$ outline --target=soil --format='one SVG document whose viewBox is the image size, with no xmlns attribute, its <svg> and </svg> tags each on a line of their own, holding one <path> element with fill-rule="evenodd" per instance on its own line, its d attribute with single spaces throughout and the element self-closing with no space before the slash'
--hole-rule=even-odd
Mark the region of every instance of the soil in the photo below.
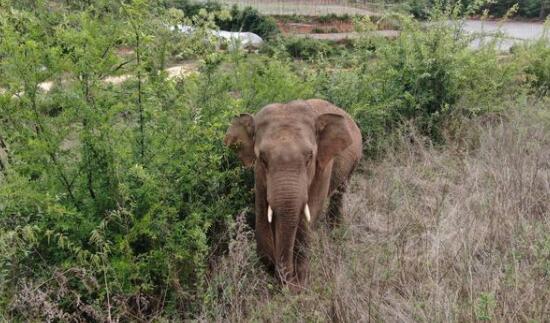
<svg viewBox="0 0 550 323">
<path fill-rule="evenodd" d="M 344 32 L 342 33 L 304 33 L 294 34 L 294 36 L 299 37 L 306 38 L 310 38 L 318 40 L 326 40 L 330 41 L 339 42 L 357 38 L 362 34 L 354 32 Z M 399 31 L 393 30 L 381 30 L 372 32 L 379 36 L 388 38 L 392 39 L 397 37 L 399 35 Z"/>
<path fill-rule="evenodd" d="M 278 21 L 277 24 L 279 28 L 283 34 L 295 34 L 318 33 L 345 33 L 354 31 L 354 26 L 352 22 L 342 21 L 337 21 L 324 23 L 314 22 L 303 23 L 289 22 L 284 22 Z"/>
</svg>

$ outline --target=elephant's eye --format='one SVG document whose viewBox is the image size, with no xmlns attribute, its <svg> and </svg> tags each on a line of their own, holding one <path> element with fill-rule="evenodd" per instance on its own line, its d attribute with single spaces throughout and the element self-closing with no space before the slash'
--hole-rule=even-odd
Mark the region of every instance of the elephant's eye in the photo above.
<svg viewBox="0 0 550 323">
<path fill-rule="evenodd" d="M 310 165 L 313 158 L 313 156 L 312 152 L 308 152 L 310 153 L 307 153 L 306 158 L 306 166 L 309 166 Z"/>
<path fill-rule="evenodd" d="M 261 153 L 259 155 L 259 159 L 262 164 L 266 169 L 268 165 L 267 163 L 267 160 L 265 156 L 265 154 Z"/>
</svg>

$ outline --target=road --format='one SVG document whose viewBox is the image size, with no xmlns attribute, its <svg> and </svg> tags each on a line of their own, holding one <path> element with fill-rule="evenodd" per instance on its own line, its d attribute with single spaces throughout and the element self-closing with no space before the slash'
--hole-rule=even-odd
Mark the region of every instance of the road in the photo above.
<svg viewBox="0 0 550 323">
<path fill-rule="evenodd" d="M 550 42 L 550 34 L 544 30 L 544 24 L 533 22 L 519 22 L 515 21 L 503 22 L 492 21 L 466 20 L 463 25 L 464 31 L 473 34 L 487 35 L 477 39 L 472 43 L 472 47 L 476 48 L 479 47 L 482 41 L 489 41 L 495 39 L 495 37 L 501 36 L 497 46 L 504 51 L 508 51 L 513 45 L 530 41 L 537 40 L 544 36 Z"/>
<path fill-rule="evenodd" d="M 515 39 L 530 40 L 538 39 L 544 35 L 544 26 L 542 23 L 526 22 L 517 22 L 513 21 L 501 23 L 494 21 L 466 20 L 463 26 L 465 31 L 472 33 L 481 33 L 496 34 L 494 33 L 502 32 L 506 37 Z M 548 32 L 545 36 L 550 39 Z"/>
<path fill-rule="evenodd" d="M 465 32 L 473 34 L 484 35 L 472 42 L 472 47 L 476 48 L 480 46 L 481 41 L 487 41 L 492 40 L 496 37 L 501 37 L 497 45 L 501 50 L 506 51 L 510 49 L 513 45 L 523 42 L 537 40 L 545 36 L 550 42 L 550 33 L 544 31 L 544 24 L 531 22 L 507 22 L 501 23 L 493 21 L 465 20 L 462 27 Z M 348 33 L 335 33 L 313 34 L 295 34 L 299 37 L 304 37 L 322 40 L 330 40 L 337 41 L 359 37 L 359 33 L 350 32 Z M 388 38 L 394 38 L 399 35 L 399 31 L 393 30 L 382 30 L 373 32 Z"/>
</svg>

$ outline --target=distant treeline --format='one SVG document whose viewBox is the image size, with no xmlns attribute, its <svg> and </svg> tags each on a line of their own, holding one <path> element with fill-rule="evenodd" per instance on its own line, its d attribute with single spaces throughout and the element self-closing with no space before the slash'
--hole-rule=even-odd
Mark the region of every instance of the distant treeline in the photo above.
<svg viewBox="0 0 550 323">
<path fill-rule="evenodd" d="M 550 0 L 495 0 L 482 5 L 473 12 L 476 14 L 481 14 L 484 10 L 488 10 L 489 15 L 495 17 L 503 17 L 516 3 L 518 6 L 517 11 L 512 15 L 516 17 L 533 18 L 545 19 L 550 13 Z M 449 1 L 431 0 L 408 0 L 400 3 L 403 5 L 412 13 L 417 17 L 422 19 L 427 18 L 430 9 L 437 5 L 456 4 L 459 1 L 453 0 Z M 476 1 L 472 0 L 463 0 L 461 3 L 465 12 L 468 7 L 473 6 Z"/>
</svg>

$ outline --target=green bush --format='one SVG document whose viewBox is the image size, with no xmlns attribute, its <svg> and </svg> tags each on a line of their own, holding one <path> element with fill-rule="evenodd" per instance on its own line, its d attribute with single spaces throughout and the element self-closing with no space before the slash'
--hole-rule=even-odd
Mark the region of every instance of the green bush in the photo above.
<svg viewBox="0 0 550 323">
<path fill-rule="evenodd" d="M 317 58 L 323 56 L 329 55 L 332 50 L 331 46 L 330 46 L 325 42 L 309 38 L 288 38 L 284 40 L 284 46 L 289 55 L 294 58 L 309 60 Z"/>
<path fill-rule="evenodd" d="M 550 14 L 550 5 L 544 2 L 545 0 L 500 0 L 489 3 L 485 8 L 488 9 L 490 14 L 496 16 L 504 16 L 513 6 L 517 4 L 518 8 L 517 15 L 519 16 L 533 18 L 539 18 L 544 19 L 546 15 Z"/>
<path fill-rule="evenodd" d="M 430 5 L 430 0 L 409 0 L 411 1 L 407 1 L 404 5 L 405 9 L 415 16 L 413 17 L 420 19 L 425 20 L 429 17 Z"/>
<path fill-rule="evenodd" d="M 267 39 L 272 37 L 279 33 L 279 31 L 274 19 L 270 17 L 262 15 L 255 9 L 251 7 L 247 7 L 243 9 L 239 9 L 235 4 L 231 9 L 229 18 L 223 17 L 217 17 L 215 20 L 216 25 L 222 30 L 233 31 L 252 32 L 257 34 L 262 38 Z M 165 7 L 172 7 L 182 10 L 187 17 L 197 16 L 202 8 L 208 12 L 219 12 L 224 9 L 220 3 L 215 1 L 207 1 L 203 3 L 190 0 L 170 0 L 165 3 Z"/>
<path fill-rule="evenodd" d="M 247 7 L 243 9 L 239 9 L 236 5 L 231 8 L 231 19 L 224 21 L 219 21 L 218 25 L 220 29 L 234 31 L 252 32 L 257 34 L 264 39 L 268 39 L 273 37 L 279 33 L 278 26 L 273 18 L 261 15 L 257 10 L 251 7 Z"/>
<path fill-rule="evenodd" d="M 450 25 L 443 19 L 439 22 L 434 20 L 429 28 L 424 28 L 421 24 L 402 17 L 403 28 L 398 38 L 393 41 L 370 37 L 362 38 L 356 46 L 357 56 L 357 66 L 352 70 L 345 70 L 329 74 L 326 78 L 319 81 L 319 92 L 329 100 L 345 108 L 353 114 L 371 143 L 368 149 L 374 152 L 386 136 L 404 121 L 413 120 L 424 133 L 435 139 L 441 139 L 440 126 L 449 118 L 458 113 L 467 116 L 490 111 L 495 101 L 508 92 L 513 84 L 517 69 L 516 64 L 510 63 L 504 64 L 498 57 L 495 44 L 489 43 L 476 50 L 470 48 L 470 38 L 459 33 L 460 25 Z"/>
<path fill-rule="evenodd" d="M 329 14 L 322 15 L 316 18 L 317 22 L 321 23 L 340 22 L 350 22 L 353 18 L 348 14 L 339 15 L 334 13 L 331 13 Z"/>
<path fill-rule="evenodd" d="M 63 320 L 69 317 L 106 321 L 109 314 L 120 318 L 151 317 L 161 306 L 166 316 L 191 313 L 201 304 L 209 256 L 223 242 L 224 232 L 234 216 L 251 207 L 253 177 L 223 145 L 223 137 L 231 117 L 243 112 L 253 112 L 270 102 L 312 97 L 312 87 L 283 62 L 267 59 L 249 60 L 237 53 L 227 56 L 204 52 L 201 73 L 181 81 L 169 80 L 160 70 L 168 52 L 162 45 L 170 39 L 159 26 L 164 18 L 152 15 L 149 2 L 137 1 L 123 7 L 120 16 L 98 13 L 91 8 L 81 12 L 72 12 L 61 18 L 58 26 L 48 26 L 39 16 L 49 8 L 44 6 L 32 11 L 0 11 L 0 29 L 4 32 L 0 42 L 0 70 L 7 86 L 0 96 L 0 137 L 9 145 L 10 163 L 0 176 L 0 311 L 2 319 L 19 321 L 34 320 Z M 105 76 L 121 68 L 133 77 L 120 86 L 102 82 Z M 133 48 L 133 56 L 130 63 L 116 53 L 118 45 Z M 37 84 L 47 80 L 57 80 L 50 94 L 40 90 Z"/>
<path fill-rule="evenodd" d="M 462 13 L 468 15 L 472 14 L 477 15 L 482 14 L 484 10 L 488 11 L 489 15 L 497 17 L 504 17 L 509 11 L 509 10 L 517 4 L 519 9 L 513 14 L 520 17 L 545 19 L 550 12 L 550 5 L 544 0 L 507 0 L 481 1 L 467 0 L 459 2 L 452 0 L 409 0 L 399 4 L 406 10 L 411 13 L 416 17 L 420 19 L 428 19 L 433 8 L 440 7 L 451 7 L 456 8 Z M 461 6 L 458 8 L 457 5 Z"/>
<path fill-rule="evenodd" d="M 519 50 L 518 56 L 526 62 L 525 72 L 527 76 L 527 80 L 531 87 L 541 96 L 545 96 L 550 94 L 550 44 L 543 37 L 540 40 L 532 44 L 529 44 Z"/>
</svg>

